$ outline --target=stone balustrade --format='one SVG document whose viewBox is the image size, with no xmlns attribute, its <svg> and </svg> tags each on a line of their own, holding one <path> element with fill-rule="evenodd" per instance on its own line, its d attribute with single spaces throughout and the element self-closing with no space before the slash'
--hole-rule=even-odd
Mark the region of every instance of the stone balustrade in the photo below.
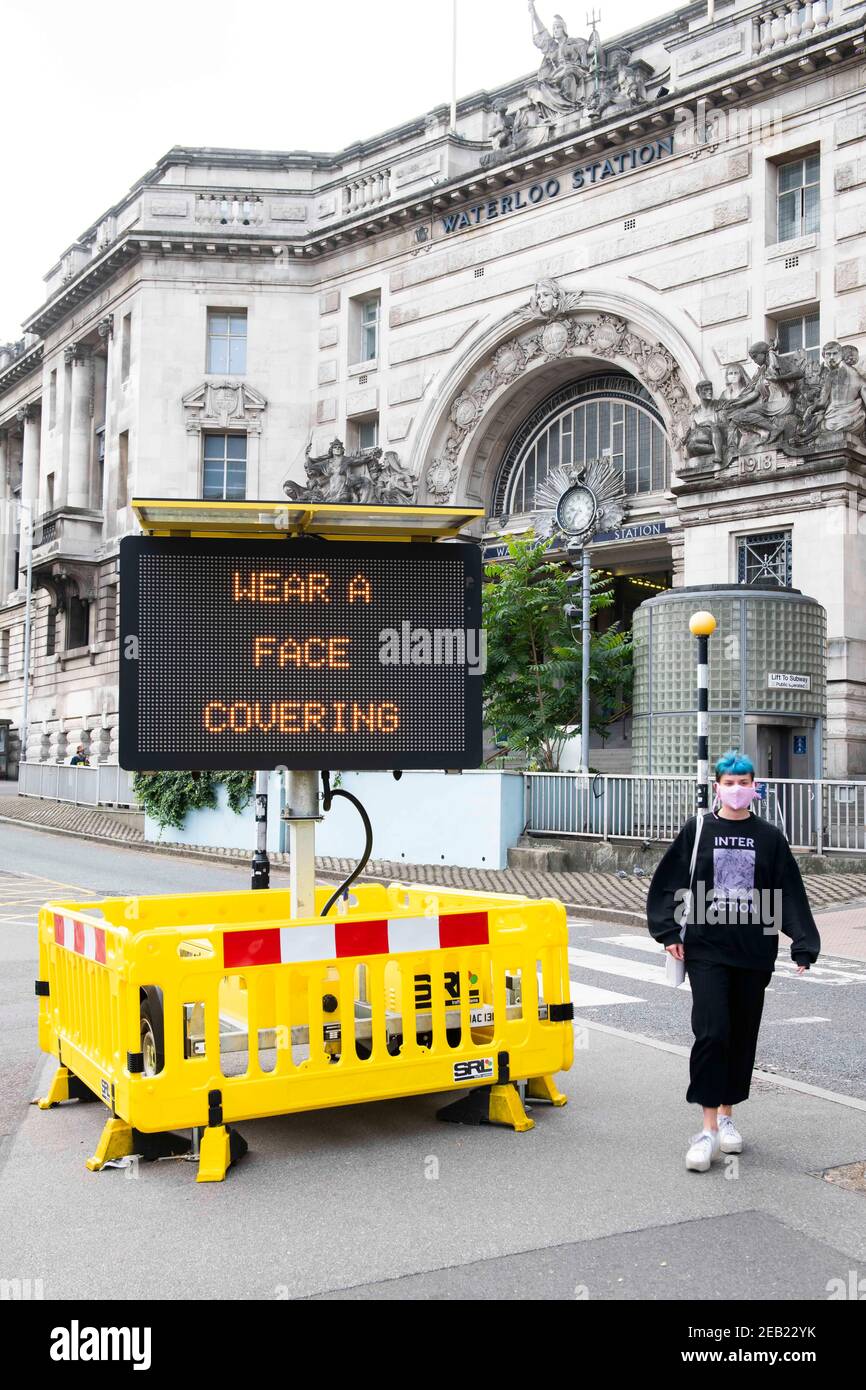
<svg viewBox="0 0 866 1390">
<path fill-rule="evenodd" d="M 348 215 L 359 213 L 387 202 L 391 196 L 391 170 L 386 168 L 367 174 L 360 174 L 348 181 L 343 187 L 343 214 Z"/>
<path fill-rule="evenodd" d="M 833 21 L 833 0 L 787 0 L 787 2 L 768 5 L 764 11 L 753 18 L 753 52 L 760 57 L 768 56 L 792 45 L 821 35 Z"/>
<path fill-rule="evenodd" d="M 266 221 L 264 200 L 259 195 L 236 193 L 203 193 L 196 196 L 195 219 L 197 223 L 216 227 L 223 226 L 242 228 L 260 226 Z"/>
</svg>

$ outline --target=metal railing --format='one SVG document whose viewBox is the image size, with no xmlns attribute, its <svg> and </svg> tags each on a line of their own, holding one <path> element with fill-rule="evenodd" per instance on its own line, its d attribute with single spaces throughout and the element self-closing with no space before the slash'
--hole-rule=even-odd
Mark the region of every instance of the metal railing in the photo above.
<svg viewBox="0 0 866 1390">
<path fill-rule="evenodd" d="M 116 765 L 77 766 L 53 763 L 24 763 L 19 766 L 18 794 L 83 806 L 105 806 L 134 807 L 136 803 L 132 787 L 132 775 Z"/>
<path fill-rule="evenodd" d="M 696 790 L 694 778 L 683 777 L 564 773 L 526 773 L 526 831 L 536 834 L 596 838 L 604 840 L 628 839 L 666 842 L 673 841 L 685 820 L 695 812 Z M 826 852 L 866 853 L 866 781 L 849 782 L 824 780 L 760 779 L 762 796 L 755 804 L 757 813 L 782 830 L 792 847 L 822 854 Z"/>
</svg>

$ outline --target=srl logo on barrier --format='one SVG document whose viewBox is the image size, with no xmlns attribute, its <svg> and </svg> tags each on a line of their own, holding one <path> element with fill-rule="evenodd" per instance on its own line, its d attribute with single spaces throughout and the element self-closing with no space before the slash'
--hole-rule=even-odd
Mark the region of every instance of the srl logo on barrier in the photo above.
<svg viewBox="0 0 866 1390">
<path fill-rule="evenodd" d="M 455 1084 L 475 1080 L 484 1080 L 492 1078 L 495 1073 L 495 1063 L 492 1057 L 472 1059 L 455 1063 L 453 1067 L 453 1079 Z"/>
</svg>

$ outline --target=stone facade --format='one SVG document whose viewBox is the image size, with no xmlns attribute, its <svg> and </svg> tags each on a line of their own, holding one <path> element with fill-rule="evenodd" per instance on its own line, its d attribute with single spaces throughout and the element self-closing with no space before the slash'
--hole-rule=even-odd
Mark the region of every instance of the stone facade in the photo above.
<svg viewBox="0 0 866 1390">
<path fill-rule="evenodd" d="M 35 516 L 29 760 L 62 759 L 81 741 L 97 760 L 117 759 L 117 542 L 135 527 L 132 497 L 199 497 L 218 473 L 250 498 L 275 498 L 310 487 L 307 460 L 372 458 L 392 496 L 484 506 L 486 544 L 529 523 L 511 506 L 503 469 L 540 404 L 588 381 L 627 382 L 640 411 L 663 431 L 670 454 L 664 481 L 631 487 L 622 526 L 595 544 L 596 562 L 623 579 L 685 585 L 735 583 L 740 539 L 784 531 L 790 547 L 791 583 L 823 604 L 828 618 L 826 774 L 866 775 L 866 455 L 862 434 L 831 410 L 833 428 L 798 434 L 799 450 L 747 430 L 717 445 L 712 416 L 726 393 L 747 392 L 759 366 L 748 350 L 818 318 L 818 346 L 802 343 L 819 394 L 820 344 L 839 342 L 849 374 L 866 361 L 866 119 L 864 115 L 864 3 L 842 0 L 779 4 L 728 0 L 709 25 L 705 6 L 691 5 L 617 39 L 566 32 L 538 7 L 526 34 L 528 78 L 460 103 L 454 132 L 445 107 L 334 156 L 176 148 L 83 234 L 47 274 L 47 299 L 23 325 L 24 337 L 0 350 L 0 716 L 20 725 L 23 678 L 25 515 Z M 813 203 L 802 227 L 779 238 L 780 169 L 808 159 Z M 834 377 L 837 398 L 853 383 Z"/>
</svg>

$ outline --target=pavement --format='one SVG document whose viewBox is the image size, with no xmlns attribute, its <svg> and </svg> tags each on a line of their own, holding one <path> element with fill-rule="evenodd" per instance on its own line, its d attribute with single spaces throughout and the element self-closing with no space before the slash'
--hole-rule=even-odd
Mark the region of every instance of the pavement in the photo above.
<svg viewBox="0 0 866 1390">
<path fill-rule="evenodd" d="M 752 1099 L 736 1112 L 747 1146 L 743 1156 L 718 1161 L 707 1175 L 686 1173 L 682 1156 L 700 1117 L 686 1102 L 690 996 L 663 986 L 657 948 L 643 929 L 570 915 L 569 969 L 576 1010 L 574 1067 L 557 1082 L 570 1101 L 564 1111 L 535 1107 L 536 1128 L 526 1134 L 444 1125 L 435 1120 L 442 1095 L 328 1110 L 239 1125 L 251 1150 L 221 1185 L 196 1185 L 193 1165 L 179 1159 L 88 1173 L 84 1166 L 102 1128 L 102 1107 L 72 1103 L 45 1114 L 26 1102 L 47 1087 L 55 1063 L 37 1052 L 32 994 L 36 909 L 47 896 L 245 888 L 246 867 L 41 832 L 0 824 L 0 986 L 2 990 L 0 1194 L 0 1279 L 41 1280 L 45 1299 L 462 1300 L 466 1299 L 713 1300 L 823 1299 L 866 1278 L 866 1192 L 847 1189 L 824 1175 L 866 1161 L 866 1078 L 862 1062 L 864 968 L 856 957 L 824 957 L 823 974 L 799 978 L 782 959 L 768 997 Z"/>
<path fill-rule="evenodd" d="M 570 1101 L 565 1110 L 534 1110 L 538 1125 L 527 1134 L 437 1124 L 438 1096 L 290 1116 L 242 1126 L 251 1151 L 221 1185 L 196 1185 L 191 1164 L 169 1161 L 92 1174 L 83 1167 L 99 1130 L 98 1107 L 74 1103 L 47 1114 L 30 1108 L 5 1154 L 0 1177 L 0 1224 L 3 1230 L 2 1278 L 40 1279 L 48 1299 L 302 1298 L 401 1299 L 827 1299 L 831 1281 L 866 1275 L 866 1199 L 822 1180 L 822 1171 L 866 1155 L 866 1111 L 765 1083 L 739 1115 L 750 1146 L 737 1161 L 718 1162 L 708 1174 L 686 1173 L 682 1157 L 689 1131 L 683 1104 L 688 1062 L 682 1055 L 581 1025 L 587 1035 L 571 1073 L 559 1079 Z M 53 1067 L 49 1063 L 35 1080 L 43 1087 Z"/>
</svg>

